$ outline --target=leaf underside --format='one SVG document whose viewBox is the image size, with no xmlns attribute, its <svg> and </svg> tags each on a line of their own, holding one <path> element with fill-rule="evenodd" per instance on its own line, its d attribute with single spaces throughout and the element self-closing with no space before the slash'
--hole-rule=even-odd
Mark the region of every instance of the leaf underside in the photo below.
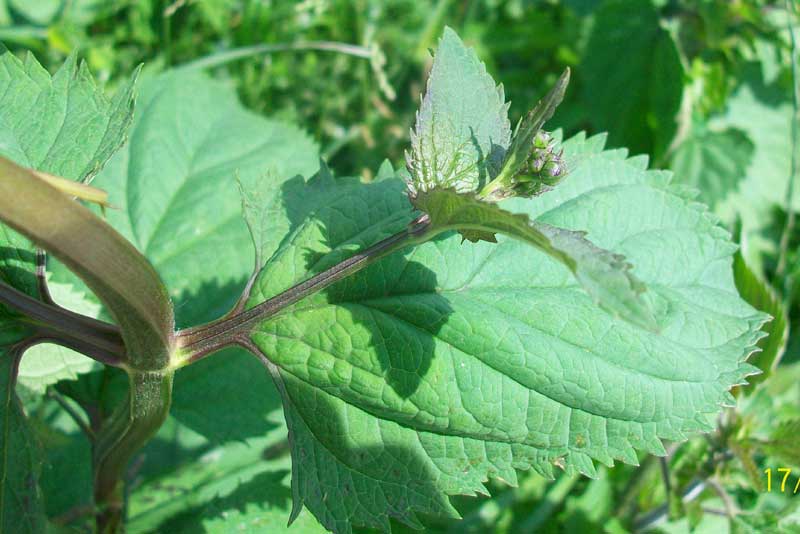
<svg viewBox="0 0 800 534">
<path fill-rule="evenodd" d="M 619 319 L 597 307 L 562 263 L 524 243 L 498 235 L 498 243 L 463 243 L 458 234 L 448 234 L 408 251 L 398 252 L 286 310 L 253 330 L 252 339 L 275 367 L 292 441 L 294 506 L 306 505 L 328 529 L 348 533 L 354 525 L 388 529 L 390 517 L 417 526 L 418 514 L 455 515 L 444 495 L 485 493 L 489 476 L 516 483 L 516 469 L 531 469 L 550 477 L 556 468 L 595 476 L 594 460 L 610 466 L 615 459 L 636 464 L 636 449 L 663 455 L 662 439 L 684 440 L 690 432 L 711 430 L 706 416 L 733 402 L 728 390 L 756 370 L 743 361 L 755 349 L 765 317 L 739 298 L 732 278 L 731 257 L 736 248 L 713 215 L 687 195 L 685 187 L 672 186 L 670 173 L 646 170 L 647 158 L 628 158 L 624 150 L 603 150 L 604 138 L 578 136 L 563 143 L 566 154 L 581 162 L 555 191 L 534 200 L 513 199 L 503 206 L 540 224 L 588 231 L 599 246 L 630 259 L 644 285 L 659 329 L 658 333 Z M 386 179 L 369 185 L 335 184 L 329 179 L 312 181 L 318 204 L 275 251 L 256 281 L 249 305 L 253 306 L 404 227 L 413 217 L 400 179 Z"/>
</svg>

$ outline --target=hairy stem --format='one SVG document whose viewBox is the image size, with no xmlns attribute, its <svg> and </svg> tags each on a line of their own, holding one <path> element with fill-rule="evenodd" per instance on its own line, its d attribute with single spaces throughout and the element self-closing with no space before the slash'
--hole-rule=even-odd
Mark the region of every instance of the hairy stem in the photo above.
<svg viewBox="0 0 800 534">
<path fill-rule="evenodd" d="M 124 497 L 124 475 L 126 467 L 133 456 L 158 430 L 168 415 L 171 402 L 173 375 L 173 371 L 155 372 L 146 372 L 131 370 L 129 374 L 129 392 L 127 400 L 112 414 L 110 419 L 97 436 L 93 453 L 94 477 L 94 493 L 95 501 L 100 510 L 97 516 L 97 531 L 102 534 L 119 532 L 123 521 Z"/>
<path fill-rule="evenodd" d="M 242 311 L 205 325 L 181 331 L 177 335 L 177 342 L 179 350 L 186 355 L 186 363 L 192 362 L 227 346 L 241 343 L 255 325 L 302 299 L 319 291 L 342 279 L 355 273 L 387 255 L 412 245 L 421 243 L 431 238 L 433 234 L 426 215 L 415 221 L 406 229 L 377 243 L 324 271 L 249 309 Z"/>
</svg>

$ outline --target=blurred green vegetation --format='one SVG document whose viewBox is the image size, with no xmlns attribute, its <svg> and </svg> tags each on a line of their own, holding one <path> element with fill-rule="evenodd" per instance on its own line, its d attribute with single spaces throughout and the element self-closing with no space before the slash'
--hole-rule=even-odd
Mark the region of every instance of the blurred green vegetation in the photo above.
<svg viewBox="0 0 800 534">
<path fill-rule="evenodd" d="M 0 40 L 15 51 L 31 50 L 52 71 L 73 51 L 86 59 L 92 72 L 112 90 L 143 62 L 146 74 L 200 61 L 211 75 L 234 84 L 246 108 L 296 123 L 313 135 L 335 172 L 371 179 L 386 157 L 400 167 L 434 45 L 445 24 L 455 28 L 505 86 L 514 120 L 534 104 L 567 65 L 574 76 L 565 101 L 548 127 L 563 127 L 565 134 L 609 132 L 609 144 L 650 155 L 651 166 L 675 170 L 676 180 L 694 188 L 742 243 L 736 270 L 737 284 L 746 300 L 776 316 L 756 363 L 766 371 L 760 385 L 740 388 L 737 407 L 724 410 L 715 433 L 671 446 L 669 460 L 641 456 L 641 467 L 602 468 L 598 480 L 563 478 L 551 483 L 536 476 L 522 477 L 518 489 L 492 482 L 492 499 L 455 498 L 465 520 L 446 524 L 430 520 L 431 532 L 800 532 L 800 495 L 765 490 L 765 468 L 792 467 L 800 475 L 800 336 L 795 335 L 800 299 L 800 231 L 792 213 L 800 207 L 800 184 L 795 185 L 798 161 L 796 54 L 791 33 L 799 24 L 793 2 L 753 0 L 438 0 L 307 0 L 300 2 L 257 0 L 0 0 Z"/>
</svg>

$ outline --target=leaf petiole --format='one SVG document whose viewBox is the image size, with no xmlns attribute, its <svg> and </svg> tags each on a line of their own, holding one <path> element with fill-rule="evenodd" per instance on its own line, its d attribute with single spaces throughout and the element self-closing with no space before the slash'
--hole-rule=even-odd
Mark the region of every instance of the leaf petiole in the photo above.
<svg viewBox="0 0 800 534">
<path fill-rule="evenodd" d="M 51 342 L 80 352 L 102 363 L 114 366 L 121 367 L 126 360 L 126 350 L 118 327 L 93 318 L 76 313 L 57 305 L 38 300 L 0 281 L 0 303 L 24 315 L 20 320 L 33 326 L 38 342 Z"/>
<path fill-rule="evenodd" d="M 226 346 L 233 345 L 246 346 L 249 333 L 254 326 L 300 300 L 321 290 L 340 280 L 349 276 L 388 255 L 404 248 L 427 241 L 437 233 L 432 229 L 428 216 L 424 214 L 410 223 L 406 229 L 377 243 L 324 271 L 247 310 L 241 311 L 204 325 L 177 332 L 177 366 L 186 365 L 202 358 Z"/>
</svg>

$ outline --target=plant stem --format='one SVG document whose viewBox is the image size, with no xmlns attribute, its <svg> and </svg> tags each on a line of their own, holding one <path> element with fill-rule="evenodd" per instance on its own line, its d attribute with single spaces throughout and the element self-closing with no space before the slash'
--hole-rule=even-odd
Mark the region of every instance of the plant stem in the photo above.
<svg viewBox="0 0 800 534">
<path fill-rule="evenodd" d="M 129 392 L 127 400 L 117 409 L 97 436 L 93 452 L 95 503 L 100 509 L 96 519 L 98 534 L 109 534 L 120 532 L 123 519 L 124 497 L 124 484 L 123 477 L 127 464 L 133 456 L 158 430 L 168 415 L 171 402 L 173 371 L 155 372 L 144 372 L 132 370 L 129 373 Z"/>
<path fill-rule="evenodd" d="M 0 220 L 55 256 L 86 283 L 102 302 L 120 327 L 120 333 L 125 342 L 127 356 L 132 360 L 125 363 L 141 370 L 155 370 L 168 368 L 173 347 L 174 319 L 172 305 L 166 289 L 156 271 L 146 258 L 128 241 L 103 220 L 28 169 L 22 167 L 0 156 Z"/>
<path fill-rule="evenodd" d="M 56 305 L 40 301 L 0 281 L 0 303 L 24 315 L 24 321 L 34 325 L 40 342 L 49 341 L 76 350 L 102 363 L 119 366 L 126 360 L 126 351 L 119 329 L 115 326 L 71 311 Z"/>
<path fill-rule="evenodd" d="M 46 395 L 56 401 L 67 413 L 73 420 L 80 429 L 87 437 L 90 441 L 94 441 L 94 434 L 89 425 L 79 413 L 68 402 L 59 392 L 52 387 L 48 387 L 46 390 Z"/>
<path fill-rule="evenodd" d="M 295 43 L 287 43 L 265 44 L 242 47 L 211 55 L 185 64 L 182 68 L 197 69 L 203 69 L 217 67 L 225 64 L 256 55 L 285 51 L 306 51 L 311 50 L 335 52 L 367 59 L 371 58 L 373 52 L 368 48 L 352 44 L 329 41 L 303 41 Z"/>
<path fill-rule="evenodd" d="M 425 215 L 404 230 L 377 243 L 324 271 L 247 310 L 239 312 L 208 324 L 178 332 L 177 343 L 179 350 L 186 355 L 184 363 L 191 363 L 224 347 L 235 344 L 241 345 L 243 340 L 254 326 L 300 300 L 319 291 L 344 278 L 364 268 L 387 255 L 412 245 L 426 241 L 432 237 L 431 228 Z"/>
</svg>

